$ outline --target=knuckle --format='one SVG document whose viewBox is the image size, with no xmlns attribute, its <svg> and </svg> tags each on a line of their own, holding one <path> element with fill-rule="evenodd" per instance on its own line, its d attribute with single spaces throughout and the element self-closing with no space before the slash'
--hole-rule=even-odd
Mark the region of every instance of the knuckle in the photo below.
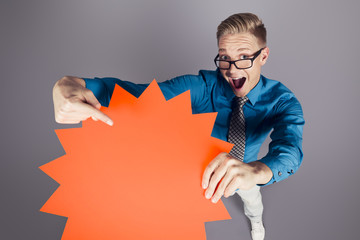
<svg viewBox="0 0 360 240">
<path fill-rule="evenodd" d="M 225 167 L 227 172 L 232 169 L 234 168 L 235 164 L 233 161 L 229 160 L 225 163 L 224 162 L 224 167 Z"/>
<path fill-rule="evenodd" d="M 243 179 L 240 177 L 238 176 L 240 175 L 236 175 L 234 178 L 234 183 L 233 181 L 234 185 L 239 186 L 244 183 Z"/>
<path fill-rule="evenodd" d="M 223 194 L 221 194 L 218 190 L 214 195 L 215 200 L 216 199 L 220 199 Z"/>
<path fill-rule="evenodd" d="M 87 95 L 94 96 L 95 96 L 92 91 L 86 88 L 82 89 L 83 93 Z"/>
<path fill-rule="evenodd" d="M 223 157 L 227 157 L 225 156 L 230 155 L 226 152 L 221 152 L 219 155 Z"/>
<path fill-rule="evenodd" d="M 208 191 L 214 192 L 216 189 L 217 182 L 216 182 L 213 180 L 211 180 L 208 188 L 210 190 Z"/>
<path fill-rule="evenodd" d="M 67 104 L 68 104 L 72 105 L 76 103 L 77 102 L 79 102 L 79 99 L 75 97 L 73 97 L 66 99 L 67 101 L 66 100 Z"/>
<path fill-rule="evenodd" d="M 59 109 L 59 111 L 58 111 L 60 115 L 64 115 L 68 112 L 70 112 L 71 108 L 70 104 L 66 104 L 62 105 Z"/>
<path fill-rule="evenodd" d="M 60 83 L 65 82 L 70 80 L 70 76 L 63 76 L 59 81 Z"/>
<path fill-rule="evenodd" d="M 81 89 L 81 94 L 87 97 L 92 97 L 93 94 L 92 91 L 86 88 L 85 89 Z"/>
<path fill-rule="evenodd" d="M 83 116 L 79 119 L 82 121 L 83 121 L 89 118 L 91 116 Z"/>
<path fill-rule="evenodd" d="M 66 123 L 67 119 L 66 116 L 65 116 L 61 114 L 57 114 L 55 117 L 55 120 L 59 123 Z"/>
<path fill-rule="evenodd" d="M 206 168 L 204 172 L 204 177 L 205 177 L 209 178 L 212 172 L 214 171 L 215 167 L 213 164 L 209 164 Z"/>
<path fill-rule="evenodd" d="M 218 173 L 214 173 L 212 177 L 212 181 L 214 181 L 218 182 L 220 180 L 220 176 L 222 176 Z"/>
<path fill-rule="evenodd" d="M 227 189 L 224 191 L 224 196 L 228 197 L 229 196 L 233 193 Z"/>
<path fill-rule="evenodd" d="M 231 159 L 226 159 L 226 161 L 224 161 L 224 165 L 228 168 L 231 166 L 232 166 L 233 163 L 232 163 Z"/>
<path fill-rule="evenodd" d="M 61 116 L 57 115 L 55 117 L 55 121 L 58 123 L 63 123 L 63 119 L 64 120 Z"/>
<path fill-rule="evenodd" d="M 54 87 L 57 86 L 55 87 L 60 86 L 65 84 L 70 80 L 70 76 L 65 76 L 63 77 L 57 81 Z"/>
<path fill-rule="evenodd" d="M 224 163 L 229 164 L 231 164 L 232 163 L 234 159 L 230 154 L 226 153 L 226 155 L 224 155 Z"/>
<path fill-rule="evenodd" d="M 233 157 L 228 153 L 224 152 L 223 154 L 222 152 L 222 158 L 224 162 L 225 160 L 225 162 L 231 159 Z"/>
<path fill-rule="evenodd" d="M 204 175 L 208 175 L 210 173 L 211 169 L 211 165 L 209 164 L 204 171 Z"/>
<path fill-rule="evenodd" d="M 60 108 L 57 113 L 59 114 L 57 114 L 58 116 L 59 117 L 63 118 L 67 111 L 66 109 L 62 108 Z"/>
<path fill-rule="evenodd" d="M 219 184 L 218 189 L 218 191 L 223 192 L 225 188 L 225 184 L 223 181 Z"/>
<path fill-rule="evenodd" d="M 207 169 L 212 168 L 216 165 L 217 165 L 218 161 L 218 160 L 219 159 L 215 158 L 208 164 Z"/>
<path fill-rule="evenodd" d="M 65 111 L 64 113 L 63 109 L 59 108 L 56 112 L 55 110 L 55 120 L 58 122 L 62 122 L 66 119 L 64 119 Z"/>
<path fill-rule="evenodd" d="M 235 190 L 234 187 L 228 186 L 230 187 L 226 188 L 224 192 L 226 193 L 224 194 L 231 195 L 234 191 Z"/>
<path fill-rule="evenodd" d="M 229 159 L 228 157 L 228 162 L 235 165 L 236 164 L 242 163 L 240 160 L 230 155 Z"/>
<path fill-rule="evenodd" d="M 231 175 L 236 175 L 238 171 L 236 167 L 232 166 L 231 165 L 228 169 L 228 173 Z"/>
<path fill-rule="evenodd" d="M 68 112 L 68 111 L 72 110 L 74 103 L 75 105 L 76 100 L 72 98 L 68 99 L 65 99 L 60 109 L 60 111 L 64 112 Z"/>
</svg>

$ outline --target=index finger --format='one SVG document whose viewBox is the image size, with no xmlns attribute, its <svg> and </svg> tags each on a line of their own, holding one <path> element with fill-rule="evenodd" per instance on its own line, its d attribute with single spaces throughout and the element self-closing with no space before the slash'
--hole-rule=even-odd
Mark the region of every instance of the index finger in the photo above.
<svg viewBox="0 0 360 240">
<path fill-rule="evenodd" d="M 110 126 L 114 125 L 113 124 L 113 122 L 111 118 L 104 113 L 99 110 L 95 108 L 93 108 L 94 113 L 91 116 L 109 125 Z"/>
<path fill-rule="evenodd" d="M 80 112 L 84 113 L 90 117 L 94 117 L 99 120 L 111 126 L 113 125 L 113 122 L 111 118 L 101 111 L 93 106 L 86 103 L 81 102 L 77 102 L 76 106 L 74 107 Z"/>
<path fill-rule="evenodd" d="M 219 154 L 209 163 L 205 170 L 203 174 L 202 183 L 203 190 L 207 188 L 209 183 L 210 177 L 214 171 L 219 165 L 221 162 L 221 154 Z"/>
</svg>

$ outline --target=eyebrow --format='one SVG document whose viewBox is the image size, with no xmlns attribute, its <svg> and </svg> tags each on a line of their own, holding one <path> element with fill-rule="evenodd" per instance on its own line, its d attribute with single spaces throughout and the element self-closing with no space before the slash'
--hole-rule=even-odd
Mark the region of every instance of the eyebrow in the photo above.
<svg viewBox="0 0 360 240">
<path fill-rule="evenodd" d="M 240 48 L 238 49 L 237 50 L 237 51 L 250 50 L 249 48 Z M 220 47 L 219 52 L 226 52 L 226 50 L 222 48 L 221 49 Z"/>
<path fill-rule="evenodd" d="M 240 48 L 238 49 L 237 50 L 237 51 L 250 50 L 249 48 Z"/>
</svg>

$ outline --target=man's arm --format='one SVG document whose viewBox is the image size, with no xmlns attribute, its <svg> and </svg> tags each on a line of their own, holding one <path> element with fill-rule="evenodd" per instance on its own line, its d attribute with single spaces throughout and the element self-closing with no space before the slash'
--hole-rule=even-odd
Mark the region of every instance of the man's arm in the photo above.
<svg viewBox="0 0 360 240">
<path fill-rule="evenodd" d="M 117 84 L 136 97 L 139 97 L 149 84 L 138 84 L 131 82 L 109 77 L 105 78 L 82 78 L 67 76 L 59 80 L 55 85 L 53 89 L 53 97 L 55 113 L 55 118 L 58 123 L 77 123 L 91 117 L 95 120 L 100 120 L 110 125 L 113 124 L 112 120 L 106 115 L 99 110 L 101 106 L 108 106 L 115 86 Z M 200 105 L 203 104 L 206 85 L 200 70 L 199 75 L 182 75 L 158 84 L 167 100 L 172 98 L 188 90 L 191 90 L 191 94 L 192 106 Z"/>
<path fill-rule="evenodd" d="M 276 112 L 273 119 L 273 131 L 270 136 L 272 140 L 269 146 L 269 152 L 265 157 L 257 161 L 248 163 L 244 163 L 232 157 L 226 153 L 219 154 L 207 167 L 203 175 L 202 185 L 205 190 L 206 188 L 205 197 L 209 199 L 211 198 L 214 203 L 218 201 L 223 194 L 226 198 L 233 194 L 236 189 L 248 190 L 256 185 L 266 185 L 283 180 L 297 171 L 302 161 L 303 156 L 302 149 L 302 136 L 303 126 L 305 122 L 303 118 L 303 113 L 300 104 L 295 97 L 279 102 L 276 108 Z"/>
<path fill-rule="evenodd" d="M 305 123 L 301 106 L 298 100 L 294 97 L 287 100 L 279 102 L 276 107 L 277 113 L 273 119 L 273 130 L 270 135 L 271 141 L 269 145 L 269 150 L 266 156 L 259 160 L 261 162 L 267 165 L 273 171 L 273 177 L 266 185 L 280 181 L 285 179 L 296 172 L 300 166 L 303 158 L 302 141 L 303 127 Z"/>
</svg>

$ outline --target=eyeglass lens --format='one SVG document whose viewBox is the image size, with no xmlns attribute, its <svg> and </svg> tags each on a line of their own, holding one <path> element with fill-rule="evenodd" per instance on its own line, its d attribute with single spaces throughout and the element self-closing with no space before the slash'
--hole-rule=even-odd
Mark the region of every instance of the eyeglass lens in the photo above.
<svg viewBox="0 0 360 240">
<path fill-rule="evenodd" d="M 252 61 L 250 60 L 240 60 L 242 61 L 237 61 L 233 64 L 235 64 L 237 68 L 250 68 L 252 65 Z M 218 60 L 216 61 L 219 68 L 228 69 L 230 68 L 230 62 L 226 61 L 220 61 Z"/>
</svg>

